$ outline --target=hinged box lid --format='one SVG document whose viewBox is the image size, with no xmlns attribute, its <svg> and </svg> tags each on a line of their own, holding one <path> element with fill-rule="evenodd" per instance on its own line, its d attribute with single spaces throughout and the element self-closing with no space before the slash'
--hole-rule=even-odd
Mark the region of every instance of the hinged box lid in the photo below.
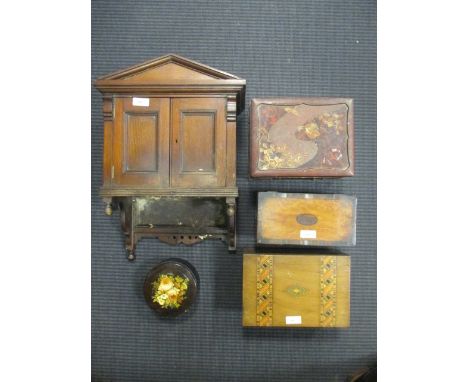
<svg viewBox="0 0 468 382">
<path fill-rule="evenodd" d="M 245 253 L 243 259 L 243 326 L 278 327 L 348 327 L 350 319 L 350 257 L 345 255 L 312 255 L 249 253 Z"/>
<path fill-rule="evenodd" d="M 253 99 L 251 105 L 250 167 L 251 177 L 338 177 L 354 175 L 354 147 L 353 100 L 348 98 L 273 98 L 269 99 Z"/>
</svg>

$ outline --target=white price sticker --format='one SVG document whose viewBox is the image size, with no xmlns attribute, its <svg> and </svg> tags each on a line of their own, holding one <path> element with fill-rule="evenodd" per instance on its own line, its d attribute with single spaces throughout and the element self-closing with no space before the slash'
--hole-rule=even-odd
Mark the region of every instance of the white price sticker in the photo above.
<svg viewBox="0 0 468 382">
<path fill-rule="evenodd" d="M 301 230 L 300 233 L 300 238 L 303 239 L 316 239 L 317 237 L 316 230 Z"/>
<path fill-rule="evenodd" d="M 133 97 L 132 100 L 132 105 L 135 106 L 139 106 L 148 107 L 149 105 L 149 98 L 141 98 Z"/>
<path fill-rule="evenodd" d="M 298 325 L 302 324 L 302 320 L 301 316 L 287 316 L 285 317 L 286 325 L 294 325 L 294 324 Z"/>
</svg>

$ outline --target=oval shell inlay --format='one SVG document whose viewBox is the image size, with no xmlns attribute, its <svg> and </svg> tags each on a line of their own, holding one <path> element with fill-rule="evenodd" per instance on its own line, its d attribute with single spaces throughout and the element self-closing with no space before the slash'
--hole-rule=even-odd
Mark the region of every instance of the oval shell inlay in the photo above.
<svg viewBox="0 0 468 382">
<path fill-rule="evenodd" d="M 316 216 L 311 214 L 301 214 L 296 217 L 296 221 L 300 224 L 303 225 L 312 225 L 316 224 L 318 220 Z"/>
</svg>

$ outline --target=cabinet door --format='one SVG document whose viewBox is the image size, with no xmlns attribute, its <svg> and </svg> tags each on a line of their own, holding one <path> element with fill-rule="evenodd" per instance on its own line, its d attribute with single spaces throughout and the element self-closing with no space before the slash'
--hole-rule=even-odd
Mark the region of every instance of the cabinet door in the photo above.
<svg viewBox="0 0 468 382">
<path fill-rule="evenodd" d="M 171 186 L 188 188 L 205 187 L 224 187 L 226 183 L 226 100 L 222 98 L 181 98 L 172 100 L 172 128 L 171 151 Z"/>
<path fill-rule="evenodd" d="M 115 109 L 113 162 L 114 168 L 113 183 L 121 186 L 143 187 L 148 186 L 169 187 L 169 122 L 170 102 L 168 98 L 150 98 L 138 99 L 130 98 L 115 98 Z"/>
</svg>

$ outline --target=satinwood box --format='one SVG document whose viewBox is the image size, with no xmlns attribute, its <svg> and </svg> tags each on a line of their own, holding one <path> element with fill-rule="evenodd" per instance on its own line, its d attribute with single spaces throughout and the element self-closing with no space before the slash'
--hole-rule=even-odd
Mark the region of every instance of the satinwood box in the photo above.
<svg viewBox="0 0 468 382">
<path fill-rule="evenodd" d="M 308 194 L 294 193 L 260 192 L 258 196 L 257 231 L 257 244 L 276 245 L 319 246 L 327 247 L 332 246 L 353 246 L 356 242 L 356 207 L 357 201 L 354 196 L 335 194 Z"/>
</svg>

